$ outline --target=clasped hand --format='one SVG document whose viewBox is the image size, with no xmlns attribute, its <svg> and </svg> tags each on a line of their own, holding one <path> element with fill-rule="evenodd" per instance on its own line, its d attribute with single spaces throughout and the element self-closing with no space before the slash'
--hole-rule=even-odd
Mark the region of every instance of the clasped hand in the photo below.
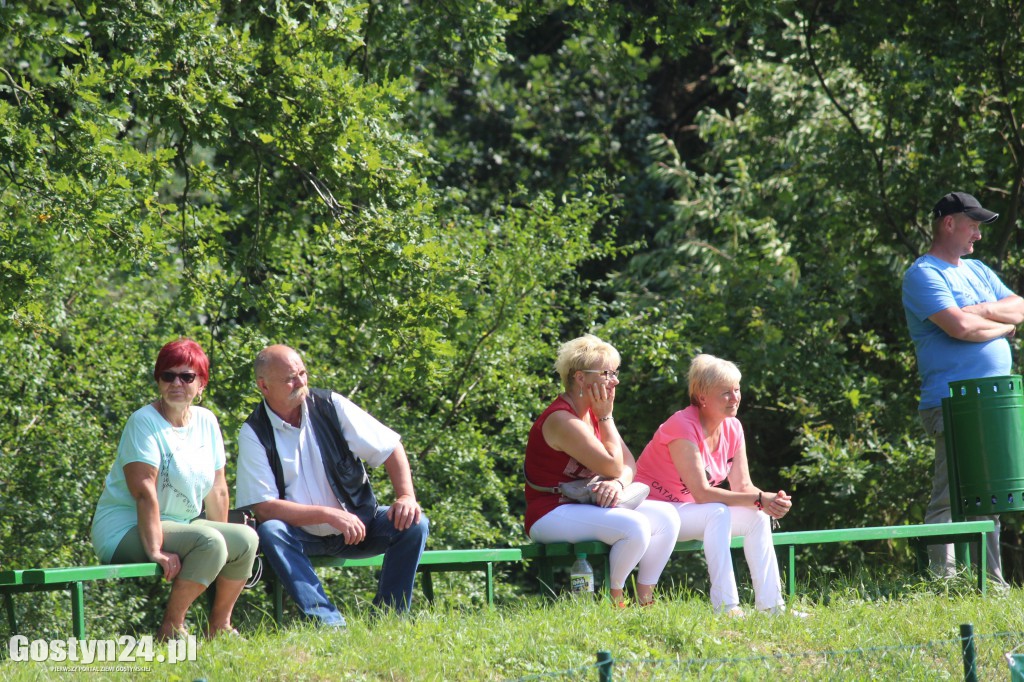
<svg viewBox="0 0 1024 682">
<path fill-rule="evenodd" d="M 780 519 L 786 515 L 792 507 L 792 498 L 783 489 L 776 493 L 762 493 L 763 501 L 763 511 L 774 519 Z"/>
<path fill-rule="evenodd" d="M 599 481 L 591 487 L 599 506 L 608 508 L 617 506 L 623 487 L 618 480 Z"/>
</svg>

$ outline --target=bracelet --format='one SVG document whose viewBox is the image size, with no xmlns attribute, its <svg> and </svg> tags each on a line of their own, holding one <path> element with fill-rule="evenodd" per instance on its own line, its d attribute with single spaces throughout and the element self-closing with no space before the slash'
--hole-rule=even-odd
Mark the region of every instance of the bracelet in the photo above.
<svg viewBox="0 0 1024 682">
<path fill-rule="evenodd" d="M 754 504 L 755 506 L 758 510 L 763 510 L 762 493 L 760 490 Z"/>
<path fill-rule="evenodd" d="M 609 421 L 613 420 L 613 416 L 605 416 L 607 417 L 602 417 L 597 420 L 600 422 Z"/>
<path fill-rule="evenodd" d="M 621 490 L 624 491 L 625 485 L 621 480 L 616 478 L 617 479 L 611 479 L 615 482 L 619 483 Z"/>
</svg>

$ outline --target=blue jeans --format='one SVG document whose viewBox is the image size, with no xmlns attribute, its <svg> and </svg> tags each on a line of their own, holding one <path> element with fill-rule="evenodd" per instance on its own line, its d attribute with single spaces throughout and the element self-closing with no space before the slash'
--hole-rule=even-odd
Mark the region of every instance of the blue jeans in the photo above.
<svg viewBox="0 0 1024 682">
<path fill-rule="evenodd" d="M 392 608 L 400 612 L 408 610 L 411 604 L 416 571 L 429 533 L 429 522 L 424 515 L 417 524 L 399 532 L 387 517 L 388 507 L 381 507 L 367 526 L 365 540 L 357 545 L 346 545 L 342 535 L 317 536 L 278 520 L 271 520 L 261 523 L 258 528 L 261 549 L 286 591 L 306 617 L 328 626 L 345 626 L 345 619 L 327 596 L 308 558 L 314 556 L 327 556 L 347 558 L 359 558 L 385 554 L 373 605 Z"/>
</svg>

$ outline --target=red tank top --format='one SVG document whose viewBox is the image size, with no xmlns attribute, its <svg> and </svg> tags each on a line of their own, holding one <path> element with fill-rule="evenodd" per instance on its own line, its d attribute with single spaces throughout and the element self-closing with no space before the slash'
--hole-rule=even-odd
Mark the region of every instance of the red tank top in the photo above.
<svg viewBox="0 0 1024 682">
<path fill-rule="evenodd" d="M 542 430 L 547 417 L 558 411 L 568 411 L 575 414 L 575 409 L 560 395 L 540 416 L 531 427 L 526 448 L 524 467 L 527 478 L 536 485 L 546 487 L 554 487 L 561 483 L 580 478 L 590 478 L 595 474 L 562 451 L 556 450 L 545 441 Z M 524 489 L 527 506 L 525 516 L 525 530 L 528 535 L 533 523 L 561 504 L 566 503 L 560 494 L 538 491 L 525 484 Z M 587 412 L 596 436 L 600 438 L 599 424 L 593 412 Z"/>
</svg>

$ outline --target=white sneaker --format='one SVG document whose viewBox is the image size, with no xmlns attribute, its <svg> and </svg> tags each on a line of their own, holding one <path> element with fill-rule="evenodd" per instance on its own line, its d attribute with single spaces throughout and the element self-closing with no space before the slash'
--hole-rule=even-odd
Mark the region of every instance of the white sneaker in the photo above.
<svg viewBox="0 0 1024 682">
<path fill-rule="evenodd" d="M 988 589 L 992 595 L 999 597 L 1004 597 L 1010 595 L 1011 587 L 1006 581 L 997 581 L 990 576 L 987 585 Z"/>
<path fill-rule="evenodd" d="M 811 614 L 807 612 L 800 611 L 795 609 L 787 609 L 785 605 L 778 605 L 778 606 L 768 609 L 764 612 L 774 616 L 787 615 L 797 618 L 809 618 Z"/>
</svg>

